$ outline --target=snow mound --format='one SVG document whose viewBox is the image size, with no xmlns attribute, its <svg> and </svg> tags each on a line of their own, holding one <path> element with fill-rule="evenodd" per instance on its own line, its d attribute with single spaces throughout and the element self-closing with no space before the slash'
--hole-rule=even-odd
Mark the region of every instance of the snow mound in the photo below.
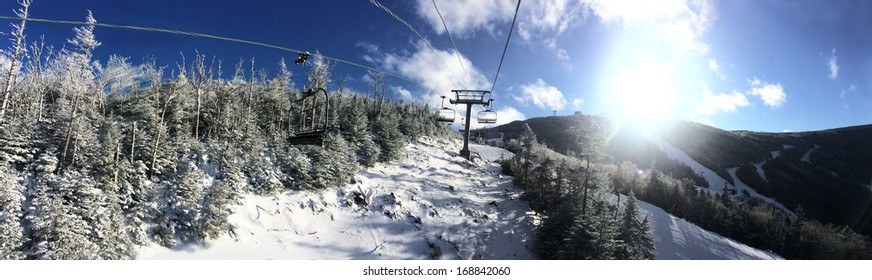
<svg viewBox="0 0 872 280">
<path fill-rule="evenodd" d="M 499 175 L 500 166 L 490 160 L 512 154 L 502 149 L 472 145 L 471 150 L 487 160 L 466 161 L 458 156 L 459 143 L 423 139 L 409 145 L 405 158 L 362 171 L 355 183 L 328 190 L 287 192 L 271 197 L 247 195 L 228 220 L 237 226 L 234 232 L 202 245 L 184 245 L 172 249 L 154 245 L 139 249 L 139 259 L 535 259 L 532 249 L 535 240 L 533 217 L 526 202 L 520 199 L 521 191 L 511 184 L 511 177 Z"/>
</svg>

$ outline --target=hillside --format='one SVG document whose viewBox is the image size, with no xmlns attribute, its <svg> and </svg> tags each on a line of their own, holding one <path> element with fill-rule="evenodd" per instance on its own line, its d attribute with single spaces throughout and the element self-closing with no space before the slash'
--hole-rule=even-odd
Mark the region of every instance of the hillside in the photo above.
<svg viewBox="0 0 872 280">
<path fill-rule="evenodd" d="M 236 226 L 233 235 L 225 234 L 202 245 L 184 244 L 171 249 L 154 244 L 138 249 L 138 259 L 534 259 L 537 219 L 509 177 L 499 174 L 499 166 L 494 160 L 512 156 L 507 150 L 471 144 L 471 150 L 483 158 L 470 163 L 456 156 L 460 143 L 425 138 L 411 144 L 405 150 L 406 156 L 396 161 L 376 165 L 355 176 L 357 182 L 331 190 L 288 192 L 273 196 L 246 195 L 240 205 L 235 206 L 229 221 Z M 655 206 L 640 201 L 640 218 L 650 215 L 655 239 L 657 259 L 773 259 L 779 257 L 707 231 L 669 214 Z"/>
<path fill-rule="evenodd" d="M 573 128 L 594 122 L 609 127 L 612 137 L 606 141 L 607 161 L 617 163 L 629 161 L 641 167 L 652 168 L 671 174 L 675 177 L 692 179 L 696 185 L 720 191 L 724 181 L 731 189 L 737 189 L 736 199 L 757 198 L 764 201 L 778 201 L 774 205 L 791 210 L 801 206 L 808 217 L 830 223 L 847 226 L 866 234 L 872 233 L 872 208 L 868 207 L 872 197 L 872 159 L 872 125 L 850 127 L 808 132 L 784 133 L 772 133 L 741 131 L 727 131 L 692 122 L 678 121 L 663 126 L 661 130 L 653 131 L 654 139 L 645 139 L 640 132 L 626 126 L 618 126 L 601 117 L 574 115 L 528 119 L 481 131 L 486 139 L 502 135 L 506 139 L 517 139 L 524 124 L 528 124 L 537 135 L 549 135 L 539 138 L 541 142 L 559 152 L 571 152 L 574 144 Z M 672 153 L 666 153 L 663 142 L 689 157 L 682 161 Z M 658 145 L 656 139 L 663 139 Z M 691 168 L 696 162 L 699 166 Z"/>
</svg>

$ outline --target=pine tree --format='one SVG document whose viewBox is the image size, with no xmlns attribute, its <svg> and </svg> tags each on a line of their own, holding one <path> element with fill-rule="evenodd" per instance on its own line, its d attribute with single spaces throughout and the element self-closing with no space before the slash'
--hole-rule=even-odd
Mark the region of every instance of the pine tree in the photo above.
<svg viewBox="0 0 872 280">
<path fill-rule="evenodd" d="M 654 245 L 650 233 L 650 227 L 648 217 L 645 217 L 643 221 L 638 220 L 639 212 L 636 203 L 635 194 L 631 191 L 626 201 L 623 213 L 621 217 L 618 234 L 618 238 L 622 243 L 617 255 L 617 259 L 626 259 L 633 260 L 652 259 L 654 256 Z"/>
<path fill-rule="evenodd" d="M 18 182 L 18 177 L 7 167 L 0 165 L 0 259 L 8 260 L 23 259 L 24 255 L 22 251 L 24 236 L 20 221 L 22 218 L 22 204 L 24 199 L 22 186 Z"/>
<path fill-rule="evenodd" d="M 358 172 L 355 156 L 348 144 L 340 135 L 328 134 L 325 140 L 325 146 L 323 149 L 316 146 L 313 158 L 313 169 L 312 173 L 313 181 L 313 187 L 318 188 L 329 188 L 341 186 L 348 183 L 352 176 Z"/>
<path fill-rule="evenodd" d="M 226 220 L 232 214 L 230 207 L 235 204 L 240 195 L 239 192 L 245 184 L 245 182 L 238 165 L 235 161 L 235 157 L 231 158 L 225 154 L 221 159 L 221 180 L 208 190 L 203 200 L 202 213 L 200 219 L 200 228 L 202 232 L 201 239 L 217 238 L 224 232 L 230 233 L 236 228 Z"/>
<path fill-rule="evenodd" d="M 368 167 L 373 166 L 379 158 L 380 150 L 373 140 L 364 106 L 362 102 L 358 102 L 357 96 L 354 96 L 346 110 L 340 111 L 340 126 L 343 130 L 343 134 L 350 143 L 354 146 L 357 156 L 359 162 Z"/>
<path fill-rule="evenodd" d="M 169 187 L 168 194 L 166 215 L 171 226 L 177 237 L 184 242 L 196 242 L 201 241 L 201 229 L 198 224 L 201 214 L 200 202 L 203 194 L 203 180 L 206 176 L 204 172 L 194 163 L 195 159 L 189 159 L 190 161 L 185 161 L 179 178 L 175 185 Z"/>
</svg>

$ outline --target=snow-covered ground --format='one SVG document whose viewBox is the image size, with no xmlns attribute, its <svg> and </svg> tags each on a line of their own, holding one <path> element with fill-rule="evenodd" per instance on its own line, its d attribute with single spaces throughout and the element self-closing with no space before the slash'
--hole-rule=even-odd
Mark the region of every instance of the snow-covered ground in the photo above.
<svg viewBox="0 0 872 280">
<path fill-rule="evenodd" d="M 329 190 L 289 192 L 270 197 L 247 195 L 229 219 L 236 227 L 234 236 L 229 234 L 203 245 L 189 244 L 170 249 L 156 245 L 139 248 L 138 259 L 534 259 L 535 218 L 527 203 L 520 199 L 520 191 L 511 182 L 511 177 L 499 175 L 499 165 L 492 160 L 511 157 L 510 152 L 494 147 L 470 145 L 470 149 L 479 156 L 472 164 L 457 156 L 460 146 L 459 142 L 446 142 L 424 139 L 407 146 L 407 157 L 362 171 L 356 178 L 356 183 Z M 705 230 L 669 214 L 657 207 L 640 201 L 641 215 L 651 215 L 657 259 L 771 259 L 777 256 L 749 247 Z"/>
<path fill-rule="evenodd" d="M 782 204 L 773 198 L 762 195 L 758 193 L 752 188 L 743 182 L 736 176 L 737 167 L 727 169 L 727 171 L 730 175 L 735 185 L 736 190 L 742 195 L 742 191 L 747 191 L 752 198 L 756 198 L 760 199 L 764 202 L 779 209 L 784 213 L 793 216 L 793 212 L 786 207 Z M 758 172 L 763 170 L 762 169 L 758 169 Z"/>
<path fill-rule="evenodd" d="M 533 219 L 527 202 L 519 199 L 520 191 L 511 182 L 511 178 L 499 175 L 499 165 L 491 161 L 513 155 L 502 149 L 476 145 L 469 147 L 483 159 L 470 163 L 458 157 L 459 144 L 424 139 L 408 146 L 405 158 L 362 171 L 356 178 L 357 183 L 330 190 L 289 192 L 272 197 L 247 195 L 229 219 L 236 226 L 235 237 L 227 236 L 211 241 L 206 245 L 188 245 L 172 249 L 155 245 L 139 250 L 139 259 L 438 259 L 534 259 L 532 248 L 535 241 Z"/>
<path fill-rule="evenodd" d="M 701 175 L 709 184 L 709 190 L 717 192 L 722 192 L 724 188 L 725 184 L 730 185 L 726 180 L 722 178 L 715 172 L 694 160 L 683 151 L 673 146 L 669 143 L 656 135 L 649 134 L 648 139 L 660 147 L 661 150 L 671 159 L 681 162 L 688 166 L 695 172 Z"/>
<path fill-rule="evenodd" d="M 773 150 L 775 151 L 771 151 L 771 156 L 773 159 L 779 157 L 781 152 L 781 150 Z"/>
<path fill-rule="evenodd" d="M 676 259 L 683 260 L 689 259 L 712 260 L 741 260 L 764 259 L 781 259 L 781 257 L 773 253 L 757 249 L 705 230 L 689 222 L 671 215 L 660 208 L 642 201 L 637 201 L 640 210 L 640 216 L 650 215 L 652 222 L 651 226 L 655 237 L 655 258 L 659 260 L 672 260 Z"/>
<path fill-rule="evenodd" d="M 758 174 L 763 180 L 768 182 L 768 180 L 766 177 L 765 172 L 762 167 L 763 165 L 766 161 L 762 161 L 758 163 L 754 163 L 754 165 Z"/>
<path fill-rule="evenodd" d="M 809 163 L 811 163 L 810 161 L 810 157 L 812 153 L 813 152 L 820 147 L 817 145 L 813 146 L 815 147 L 809 149 L 801 158 L 801 161 Z"/>
<path fill-rule="evenodd" d="M 751 195 L 751 197 L 756 197 L 780 209 L 785 213 L 793 216 L 793 212 L 788 209 L 779 202 L 772 198 L 761 195 L 738 179 L 735 173 L 738 167 L 727 169 L 735 184 L 731 184 L 716 173 L 693 159 L 681 150 L 673 146 L 666 141 L 655 135 L 648 135 L 648 139 L 660 147 L 661 150 L 670 158 L 686 164 L 695 172 L 702 175 L 706 179 L 710 186 L 708 190 L 718 193 L 723 192 L 725 185 L 735 189 L 740 192 L 736 195 L 741 195 L 741 190 L 747 190 Z M 762 168 L 763 162 L 755 165 L 762 178 L 766 178 Z M 777 156 L 776 152 L 781 151 L 773 151 L 773 157 Z"/>
</svg>

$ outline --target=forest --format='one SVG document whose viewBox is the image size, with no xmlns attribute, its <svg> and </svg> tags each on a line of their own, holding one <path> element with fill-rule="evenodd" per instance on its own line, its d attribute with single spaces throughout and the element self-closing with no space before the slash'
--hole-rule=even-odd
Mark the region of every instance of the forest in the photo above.
<svg viewBox="0 0 872 280">
<path fill-rule="evenodd" d="M 305 84 L 298 88 L 284 60 L 278 62 L 278 73 L 271 75 L 258 67 L 254 59 L 239 61 L 228 76 L 221 60 L 196 52 L 190 57 L 183 55 L 174 67 L 156 65 L 153 59 L 136 65 L 124 56 L 114 55 L 102 63 L 91 55 L 102 44 L 95 37 L 93 24 L 74 28 L 75 35 L 59 50 L 40 41 L 24 42 L 25 21 L 13 25 L 12 44 L 0 57 L 4 90 L 0 123 L 0 259 L 134 259 L 136 246 L 153 242 L 169 247 L 184 243 L 201 242 L 224 234 L 235 235 L 234 226 L 226 221 L 232 207 L 244 193 L 269 195 L 281 192 L 333 187 L 348 183 L 360 168 L 400 157 L 405 145 L 421 136 L 445 137 L 450 133 L 446 125 L 434 122 L 432 110 L 425 105 L 403 103 L 389 98 L 383 75 L 373 72 L 371 85 L 365 93 L 354 92 L 331 78 L 332 65 L 317 56 L 305 64 Z M 307 124 L 320 125 L 327 122 L 323 145 L 290 145 L 288 141 Z M 329 107 L 324 99 L 299 102 L 307 91 L 324 88 L 329 94 Z M 327 119 L 317 119 L 328 108 Z M 26 5 L 18 14 L 26 18 Z M 87 22 L 97 22 L 89 13 Z"/>
<path fill-rule="evenodd" d="M 708 191 L 706 186 L 698 187 L 695 177 L 680 177 L 684 172 L 674 173 L 652 168 L 640 167 L 628 161 L 617 163 L 602 160 L 606 127 L 597 124 L 597 118 L 586 118 L 574 129 L 569 129 L 575 136 L 577 149 L 567 156 L 553 151 L 536 140 L 535 133 L 526 124 L 519 138 L 508 141 L 507 148 L 516 153 L 515 157 L 502 162 L 504 172 L 515 176 L 515 182 L 524 188 L 532 208 L 543 215 L 544 219 L 539 235 L 542 250 L 546 257 L 576 259 L 646 258 L 644 253 L 651 251 L 650 237 L 642 233 L 651 230 L 644 220 L 637 226 L 626 218 L 632 206 L 626 206 L 622 213 L 614 200 L 621 194 L 628 196 L 628 205 L 636 198 L 659 207 L 673 215 L 693 223 L 705 229 L 754 247 L 776 253 L 787 259 L 872 259 L 872 247 L 868 236 L 857 233 L 849 227 L 823 223 L 807 216 L 801 205 L 794 209 L 795 216 L 791 216 L 755 198 L 742 201 L 731 198 L 737 191 L 728 187 L 725 192 L 713 194 Z M 624 247 L 634 248 L 630 252 L 643 252 L 635 254 L 623 252 Z"/>
</svg>

